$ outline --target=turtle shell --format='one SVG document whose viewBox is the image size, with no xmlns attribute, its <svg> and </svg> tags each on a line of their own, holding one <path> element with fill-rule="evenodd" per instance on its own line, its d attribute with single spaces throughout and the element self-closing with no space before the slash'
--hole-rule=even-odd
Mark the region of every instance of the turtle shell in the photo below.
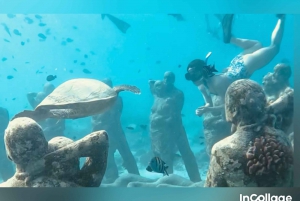
<svg viewBox="0 0 300 201">
<path fill-rule="evenodd" d="M 34 110 L 41 109 L 74 109 L 74 107 L 78 107 L 79 105 L 83 106 L 86 104 L 98 102 L 99 103 L 103 102 L 104 103 L 111 102 L 108 100 L 114 101 L 117 95 L 117 93 L 110 87 L 104 83 L 95 79 L 80 78 L 76 79 L 68 80 L 60 85 L 40 103 Z"/>
</svg>

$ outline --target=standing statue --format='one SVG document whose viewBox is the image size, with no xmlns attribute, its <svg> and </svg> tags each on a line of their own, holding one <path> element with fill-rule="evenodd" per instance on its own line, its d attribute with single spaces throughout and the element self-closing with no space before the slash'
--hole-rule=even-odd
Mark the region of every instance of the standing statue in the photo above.
<svg viewBox="0 0 300 201">
<path fill-rule="evenodd" d="M 184 102 L 184 96 L 183 92 L 174 86 L 175 81 L 175 77 L 174 73 L 167 71 L 169 72 L 165 72 L 163 81 L 157 80 L 159 81 L 150 80 L 149 83 L 151 92 L 154 97 L 154 103 L 151 110 L 150 121 L 150 129 L 151 145 L 154 155 L 160 157 L 169 166 L 168 171 L 169 173 L 173 173 L 173 162 L 177 148 L 181 154 L 181 155 L 191 181 L 196 182 L 201 181 L 197 163 L 194 155 L 190 147 L 186 133 L 182 121 L 181 113 Z"/>
<path fill-rule="evenodd" d="M 104 130 L 108 133 L 109 137 L 109 143 L 108 162 L 106 171 L 105 176 L 107 182 L 110 183 L 114 182 L 119 176 L 118 169 L 114 157 L 114 153 L 118 150 L 123 159 L 123 165 L 128 171 L 130 173 L 139 175 L 139 171 L 137 166 L 136 161 L 131 151 L 124 132 L 122 128 L 121 122 L 120 120 L 122 112 L 123 107 L 123 103 L 122 99 L 119 95 L 116 101 L 112 107 L 104 113 L 92 116 L 92 121 L 93 131 Z M 110 79 L 106 79 L 102 81 L 109 86 L 113 87 L 112 81 Z"/>
</svg>

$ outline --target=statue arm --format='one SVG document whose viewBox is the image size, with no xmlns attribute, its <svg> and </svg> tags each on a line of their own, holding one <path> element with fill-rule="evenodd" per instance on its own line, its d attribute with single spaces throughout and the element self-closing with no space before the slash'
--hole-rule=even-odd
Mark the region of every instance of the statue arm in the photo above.
<svg viewBox="0 0 300 201">
<path fill-rule="evenodd" d="M 36 99 L 37 93 L 33 92 L 27 94 L 27 99 L 32 108 L 35 108 L 36 106 L 35 97 Z"/>
<path fill-rule="evenodd" d="M 154 90 L 154 86 L 155 80 L 149 80 L 148 82 L 150 87 L 150 91 L 153 96 L 155 94 Z"/>
<path fill-rule="evenodd" d="M 294 92 L 294 90 L 289 88 L 290 89 L 286 89 L 281 96 L 269 105 L 269 108 L 273 110 L 271 111 L 275 113 L 275 114 L 280 113 L 284 111 L 286 107 L 293 104 Z"/>
<path fill-rule="evenodd" d="M 216 157 L 213 153 L 211 156 L 211 158 L 209 168 L 207 175 L 207 178 L 204 187 L 226 187 L 226 180 L 223 175 L 222 172 L 222 168 L 218 162 L 217 159 L 217 155 Z"/>
<path fill-rule="evenodd" d="M 76 178 L 76 183 L 81 186 L 86 187 L 99 187 L 105 172 L 107 163 L 108 145 L 108 137 L 106 132 L 102 130 L 103 131 L 97 131 L 90 134 L 81 139 L 46 155 L 44 159 L 46 162 L 46 167 L 47 165 L 51 166 L 52 162 L 56 161 L 57 162 L 61 162 L 76 158 L 87 157 L 86 161 Z"/>
</svg>

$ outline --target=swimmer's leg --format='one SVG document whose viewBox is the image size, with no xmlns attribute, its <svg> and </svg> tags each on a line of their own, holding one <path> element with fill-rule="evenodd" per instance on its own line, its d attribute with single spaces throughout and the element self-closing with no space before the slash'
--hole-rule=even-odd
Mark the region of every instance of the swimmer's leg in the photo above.
<svg viewBox="0 0 300 201">
<path fill-rule="evenodd" d="M 248 72 L 251 74 L 257 70 L 265 66 L 270 62 L 272 61 L 274 57 L 278 54 L 284 31 L 284 29 L 285 15 L 277 15 L 278 19 L 278 21 L 274 30 L 273 31 L 271 38 L 271 42 L 270 46 L 261 48 L 250 54 L 245 55 L 243 56 L 244 64 Z"/>
</svg>

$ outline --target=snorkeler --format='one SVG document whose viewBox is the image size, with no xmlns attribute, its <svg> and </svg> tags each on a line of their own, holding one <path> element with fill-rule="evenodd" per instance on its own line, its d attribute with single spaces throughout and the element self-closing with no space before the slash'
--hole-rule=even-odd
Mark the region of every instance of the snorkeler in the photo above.
<svg viewBox="0 0 300 201">
<path fill-rule="evenodd" d="M 196 115 L 201 116 L 205 113 L 210 112 L 218 112 L 224 110 L 225 94 L 227 89 L 230 84 L 237 80 L 250 78 L 253 73 L 267 65 L 279 52 L 284 30 L 285 14 L 277 15 L 278 21 L 272 33 L 270 46 L 266 47 L 262 47 L 261 43 L 253 40 L 236 38 L 232 36 L 231 31 L 232 20 L 234 15 L 230 14 L 224 16 L 222 22 L 224 41 L 224 43 L 230 43 L 242 48 L 243 52 L 238 55 L 233 59 L 228 67 L 220 75 L 216 75 L 217 70 L 212 66 L 207 64 L 207 60 L 211 54 L 208 54 L 205 61 L 198 59 L 196 59 L 189 63 L 185 76 L 186 80 L 192 81 L 198 88 L 201 92 L 205 101 L 205 105 L 196 109 Z M 223 104 L 217 107 L 213 106 L 210 94 L 219 95 Z"/>
</svg>

